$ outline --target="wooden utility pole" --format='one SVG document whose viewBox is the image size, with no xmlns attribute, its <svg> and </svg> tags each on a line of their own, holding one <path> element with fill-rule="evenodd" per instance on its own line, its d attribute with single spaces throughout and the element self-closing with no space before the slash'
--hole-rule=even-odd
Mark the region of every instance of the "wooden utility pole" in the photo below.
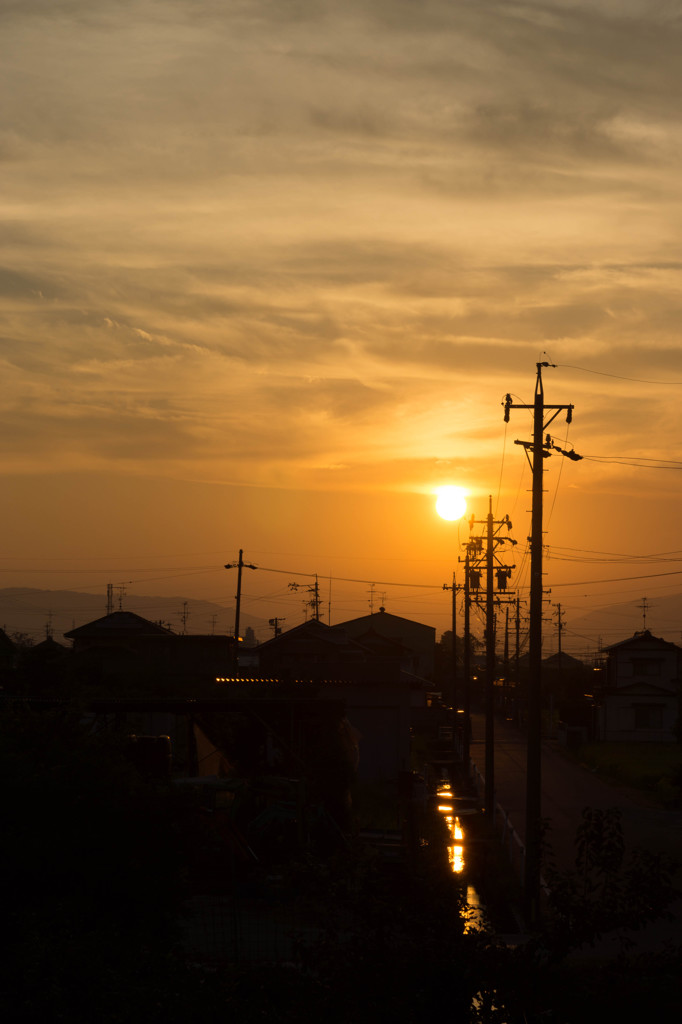
<svg viewBox="0 0 682 1024">
<path fill-rule="evenodd" d="M 533 405 L 514 404 L 509 393 L 505 399 L 505 422 L 509 421 L 510 409 L 533 409 L 533 442 L 515 441 L 524 448 L 532 471 L 531 556 L 529 656 L 527 766 L 526 793 L 526 852 L 524 870 L 524 892 L 527 917 L 533 923 L 539 915 L 542 826 L 541 807 L 541 790 L 542 628 L 543 583 L 542 579 L 543 501 L 543 484 L 544 460 L 554 450 L 574 460 L 581 459 L 575 452 L 559 448 L 545 431 L 561 410 L 566 410 L 566 423 L 571 424 L 573 405 L 545 405 L 541 368 L 552 366 L 549 362 L 538 362 Z M 545 411 L 554 411 L 545 422 Z"/>
</svg>

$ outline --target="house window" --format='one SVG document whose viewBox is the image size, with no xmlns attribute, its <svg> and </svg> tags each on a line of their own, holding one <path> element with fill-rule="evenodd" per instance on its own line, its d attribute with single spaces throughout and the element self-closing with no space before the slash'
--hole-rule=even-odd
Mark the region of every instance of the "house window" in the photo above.
<svg viewBox="0 0 682 1024">
<path fill-rule="evenodd" d="M 659 677 L 662 673 L 662 660 L 653 658 L 632 658 L 633 672 L 635 676 L 654 677 Z"/>
<path fill-rule="evenodd" d="M 663 725 L 663 705 L 659 704 L 637 704 L 633 706 L 636 729 L 660 729 Z"/>
</svg>

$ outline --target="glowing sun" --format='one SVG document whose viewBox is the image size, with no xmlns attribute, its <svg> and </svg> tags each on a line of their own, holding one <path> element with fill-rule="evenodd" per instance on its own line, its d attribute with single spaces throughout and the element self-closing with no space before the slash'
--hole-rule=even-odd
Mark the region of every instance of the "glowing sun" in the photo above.
<svg viewBox="0 0 682 1024">
<path fill-rule="evenodd" d="M 466 504 L 465 493 L 461 488 L 453 486 L 442 486 L 437 491 L 436 511 L 442 518 L 451 521 L 461 518 L 466 513 Z"/>
</svg>

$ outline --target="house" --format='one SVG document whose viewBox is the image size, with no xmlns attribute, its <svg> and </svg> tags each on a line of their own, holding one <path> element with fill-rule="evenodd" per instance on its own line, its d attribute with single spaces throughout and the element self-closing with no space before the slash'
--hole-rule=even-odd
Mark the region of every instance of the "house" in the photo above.
<svg viewBox="0 0 682 1024">
<path fill-rule="evenodd" d="M 400 773 L 408 769 L 410 760 L 410 726 L 414 707 L 426 705 L 426 687 L 400 666 L 405 660 L 412 666 L 414 651 L 363 622 L 357 630 L 364 639 L 353 638 L 343 624 L 331 627 L 317 620 L 310 620 L 269 640 L 257 649 L 260 676 L 276 678 L 282 684 L 301 688 L 312 684 L 318 698 L 343 700 L 348 718 L 358 739 L 359 754 L 358 775 L 362 780 L 397 779 Z M 435 633 L 430 627 L 422 627 L 434 643 Z"/>
<path fill-rule="evenodd" d="M 99 687 L 113 695 L 120 693 L 159 694 L 182 693 L 187 696 L 197 696 L 197 688 L 213 687 L 216 676 L 225 674 L 233 663 L 234 638 L 221 635 L 180 635 L 165 627 L 131 612 L 119 610 L 87 624 L 75 628 L 63 635 L 73 643 L 73 675 L 90 687 Z"/>
<path fill-rule="evenodd" d="M 256 651 L 259 672 L 262 677 L 272 676 L 284 681 L 305 680 L 315 681 L 365 678 L 368 674 L 368 662 L 371 658 L 370 652 L 349 638 L 346 632 L 329 626 L 318 620 L 311 619 L 277 635 L 259 646 Z"/>
<path fill-rule="evenodd" d="M 675 742 L 676 728 L 680 714 L 680 688 L 682 661 L 682 649 L 675 644 L 653 636 L 649 630 L 644 630 L 605 649 L 606 661 L 604 677 L 601 689 L 596 695 L 599 700 L 598 730 L 600 739 L 605 740 Z"/>
<path fill-rule="evenodd" d="M 384 654 L 398 659 L 402 671 L 429 681 L 433 681 L 436 635 L 435 628 L 387 612 L 383 606 L 378 612 L 341 623 L 332 628 L 342 630 L 355 641 L 371 649 L 378 650 L 382 647 Z"/>
<path fill-rule="evenodd" d="M 53 695 L 60 692 L 67 676 L 70 653 L 66 647 L 58 643 L 49 634 L 44 640 L 37 644 L 23 648 L 20 653 L 19 671 L 24 692 L 33 695 Z"/>
</svg>

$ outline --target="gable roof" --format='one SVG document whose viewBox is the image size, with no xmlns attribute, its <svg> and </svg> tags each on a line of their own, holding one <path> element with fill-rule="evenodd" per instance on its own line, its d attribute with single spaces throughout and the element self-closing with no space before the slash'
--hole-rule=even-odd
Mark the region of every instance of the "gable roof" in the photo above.
<svg viewBox="0 0 682 1024">
<path fill-rule="evenodd" d="M 657 648 L 666 648 L 682 652 L 682 649 L 676 644 L 657 637 L 653 636 L 649 630 L 645 630 L 637 632 L 631 637 L 613 644 L 604 648 L 605 652 L 613 652 L 630 648 L 636 649 L 640 647 L 649 650 L 654 650 Z"/>
<path fill-rule="evenodd" d="M 386 612 L 385 608 L 381 607 L 378 612 L 375 612 L 349 620 L 344 621 L 331 628 L 342 628 L 351 627 L 356 634 L 358 629 L 362 625 L 376 629 L 377 626 L 387 625 L 400 626 L 406 626 L 413 630 L 416 629 L 425 631 L 429 631 L 435 634 L 435 628 L 411 619 L 388 612 Z"/>
<path fill-rule="evenodd" d="M 68 639 L 80 639 L 108 638 L 138 636 L 165 636 L 174 635 L 171 630 L 150 621 L 132 612 L 122 611 L 116 611 L 63 634 Z"/>
<path fill-rule="evenodd" d="M 585 663 L 563 651 L 561 653 L 557 652 L 551 655 L 546 658 L 542 659 L 542 664 L 549 669 L 582 669 L 587 670 Z"/>
<path fill-rule="evenodd" d="M 288 647 L 292 641 L 308 644 L 324 645 L 336 649 L 357 648 L 357 643 L 349 638 L 345 632 L 315 619 L 311 619 L 283 632 L 259 645 L 258 651 L 268 651 Z"/>
</svg>

